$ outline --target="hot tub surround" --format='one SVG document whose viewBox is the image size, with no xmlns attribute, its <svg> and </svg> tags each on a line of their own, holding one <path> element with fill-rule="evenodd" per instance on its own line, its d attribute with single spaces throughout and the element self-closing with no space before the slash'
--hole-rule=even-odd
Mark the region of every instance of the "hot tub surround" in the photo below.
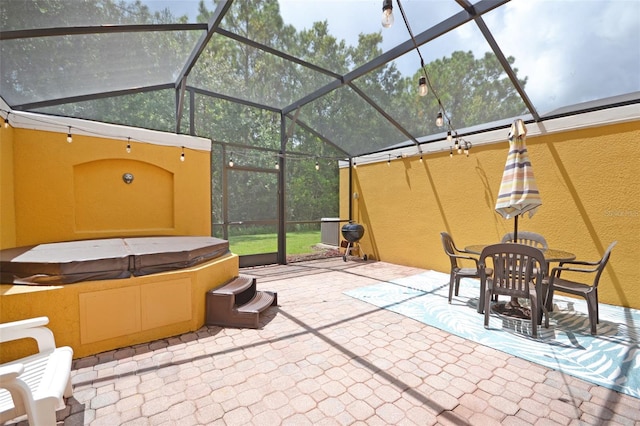
<svg viewBox="0 0 640 426">
<path fill-rule="evenodd" d="M 233 254 L 226 255 L 192 267 L 156 274 L 120 279 L 91 281 L 59 286 L 31 286 L 7 284 L 0 285 L 0 321 L 5 322 L 43 315 L 50 317 L 50 327 L 54 333 L 57 345 L 70 346 L 74 349 L 74 357 L 82 357 L 114 349 L 133 345 L 196 330 L 205 324 L 205 293 L 222 285 L 238 275 L 238 256 Z M 16 345 L 3 345 L 0 360 L 14 359 L 33 349 L 30 342 L 16 342 Z"/>
</svg>

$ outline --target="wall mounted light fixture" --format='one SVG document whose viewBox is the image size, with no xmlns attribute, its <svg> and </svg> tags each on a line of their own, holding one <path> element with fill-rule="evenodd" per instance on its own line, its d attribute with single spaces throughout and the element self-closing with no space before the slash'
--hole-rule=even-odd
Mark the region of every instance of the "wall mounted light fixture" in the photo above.
<svg viewBox="0 0 640 426">
<path fill-rule="evenodd" d="M 131 184 L 134 179 L 134 178 L 133 174 L 129 173 L 124 173 L 122 176 L 123 181 L 127 184 Z"/>
</svg>

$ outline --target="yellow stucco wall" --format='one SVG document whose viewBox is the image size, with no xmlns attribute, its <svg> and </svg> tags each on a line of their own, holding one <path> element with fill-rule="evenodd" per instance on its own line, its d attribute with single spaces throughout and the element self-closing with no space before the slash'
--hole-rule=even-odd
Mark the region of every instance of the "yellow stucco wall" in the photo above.
<svg viewBox="0 0 640 426">
<path fill-rule="evenodd" d="M 210 235 L 210 152 L 187 149 L 185 162 L 180 161 L 181 148 L 133 142 L 131 153 L 126 152 L 126 141 L 79 135 L 74 135 L 72 143 L 66 143 L 66 134 L 18 128 L 9 129 L 2 132 L 2 248 L 40 243 L 97 238 L 155 235 Z M 125 184 L 122 177 L 125 172 L 135 175 L 132 184 Z M 13 212 L 16 220 L 10 219 Z"/>
<path fill-rule="evenodd" d="M 519 221 L 519 230 L 527 230 L 543 234 L 551 247 L 575 253 L 578 259 L 597 261 L 612 241 L 618 241 L 600 283 L 599 298 L 601 302 L 640 309 L 640 188 L 640 121 L 526 138 L 527 145 L 543 204 L 533 218 L 526 216 Z M 449 273 L 449 264 L 440 242 L 440 232 L 445 231 L 452 235 L 457 246 L 498 242 L 505 233 L 513 231 L 514 220 L 504 220 L 494 208 L 508 150 L 506 139 L 504 143 L 474 147 L 468 157 L 454 154 L 452 159 L 447 152 L 425 156 L 423 163 L 416 157 L 360 165 L 353 171 L 353 192 L 358 192 L 359 197 L 353 201 L 353 219 L 365 226 L 365 235 L 361 241 L 363 251 L 379 260 L 431 269 Z M 348 215 L 348 169 L 341 169 L 341 218 Z"/>
<path fill-rule="evenodd" d="M 14 130 L 12 126 L 5 127 L 0 124 L 0 225 L 0 248 L 9 247 L 13 247 L 16 245 L 15 222 L 14 193 L 13 177 L 14 173 L 13 160 L 13 138 Z"/>
</svg>

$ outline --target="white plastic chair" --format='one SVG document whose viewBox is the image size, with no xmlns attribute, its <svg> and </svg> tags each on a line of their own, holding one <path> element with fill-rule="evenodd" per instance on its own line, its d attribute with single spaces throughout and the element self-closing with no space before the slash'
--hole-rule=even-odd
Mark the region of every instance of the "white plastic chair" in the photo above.
<svg viewBox="0 0 640 426">
<path fill-rule="evenodd" d="M 38 347 L 38 353 L 0 365 L 0 424 L 25 414 L 31 426 L 54 426 L 56 422 L 56 410 L 64 407 L 64 397 L 72 397 L 72 387 L 70 378 L 73 350 L 68 346 L 56 348 L 53 332 L 45 326 L 49 323 L 48 317 L 38 317 L 24 320 L 0 324 L 0 343 L 27 338 L 32 338 L 36 340 Z"/>
</svg>

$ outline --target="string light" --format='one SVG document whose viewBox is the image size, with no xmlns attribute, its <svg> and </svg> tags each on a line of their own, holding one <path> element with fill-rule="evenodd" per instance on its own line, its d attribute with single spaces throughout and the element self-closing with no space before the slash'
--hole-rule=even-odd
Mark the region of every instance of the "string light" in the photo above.
<svg viewBox="0 0 640 426">
<path fill-rule="evenodd" d="M 315 164 L 315 169 L 318 170 L 320 169 L 320 166 L 318 161 L 316 161 Z"/>
<path fill-rule="evenodd" d="M 128 153 L 132 152 L 131 151 L 130 136 L 129 138 L 128 136 L 127 141 L 126 152 Z"/>
<path fill-rule="evenodd" d="M 234 167 L 234 162 L 232 156 L 231 156 L 228 163 L 229 167 L 232 167 L 230 168 Z"/>
<path fill-rule="evenodd" d="M 450 151 L 449 155 L 451 159 L 453 156 L 453 150 L 450 146 Z"/>
<path fill-rule="evenodd" d="M 442 112 L 438 112 L 436 119 L 436 124 L 438 127 L 442 127 L 444 123 L 443 115 Z"/>
<path fill-rule="evenodd" d="M 390 165 L 390 160 L 391 156 L 389 153 L 388 158 L 387 164 Z"/>
<path fill-rule="evenodd" d="M 185 161 L 185 158 L 184 147 L 182 147 L 181 155 L 180 157 L 180 161 L 183 162 Z"/>
<path fill-rule="evenodd" d="M 279 164 L 279 163 L 277 160 L 275 163 L 275 169 L 278 170 L 280 169 Z"/>
<path fill-rule="evenodd" d="M 468 158 L 469 156 L 469 152 L 471 145 L 472 144 L 466 141 L 465 142 L 464 153 L 465 153 Z"/>
<path fill-rule="evenodd" d="M 421 76 L 419 79 L 419 92 L 418 90 L 419 96 L 426 96 L 428 93 L 428 88 L 426 78 L 425 76 Z"/>
<path fill-rule="evenodd" d="M 392 11 L 393 9 L 392 0 L 384 0 L 382 8 L 382 20 L 381 20 L 383 28 L 389 28 L 393 25 L 394 21 L 394 17 Z"/>
<path fill-rule="evenodd" d="M 8 111 L 7 115 L 4 120 L 4 128 L 8 128 L 9 126 L 9 113 Z"/>
<path fill-rule="evenodd" d="M 449 144 L 452 140 L 452 134 L 451 130 L 448 130 L 447 135 L 447 142 L 449 142 Z"/>
</svg>

